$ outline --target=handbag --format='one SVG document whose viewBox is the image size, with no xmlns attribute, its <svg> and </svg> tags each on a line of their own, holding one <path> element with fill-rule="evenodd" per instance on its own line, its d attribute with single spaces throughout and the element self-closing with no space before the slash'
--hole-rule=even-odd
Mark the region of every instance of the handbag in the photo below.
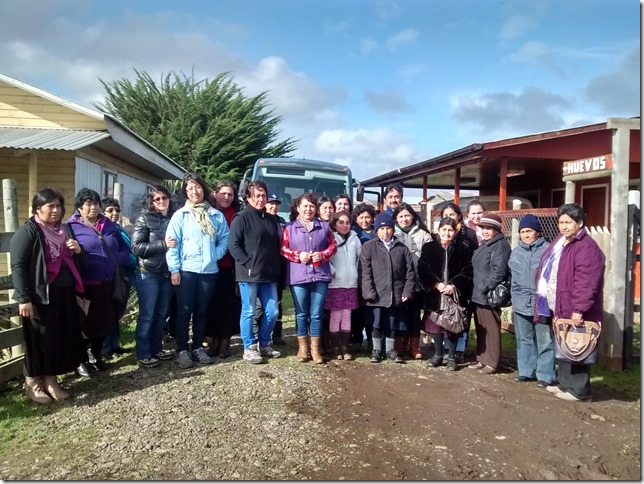
<svg viewBox="0 0 644 484">
<path fill-rule="evenodd" d="M 601 324 L 591 321 L 583 321 L 583 326 L 575 326 L 571 319 L 560 318 L 553 322 L 553 331 L 555 339 L 555 358 L 559 360 L 567 361 L 574 364 L 592 364 L 597 363 L 599 350 L 598 341 L 601 331 Z"/>
<path fill-rule="evenodd" d="M 106 250 L 114 265 L 115 269 L 115 273 L 113 281 L 113 285 L 112 300 L 116 302 L 121 302 L 126 301 L 129 297 L 129 286 L 118 264 L 109 247 L 105 241 L 103 235 L 91 224 L 89 224 L 96 234 Z"/>
<path fill-rule="evenodd" d="M 428 316 L 435 324 L 449 332 L 457 334 L 463 332 L 466 327 L 466 320 L 465 309 L 459 305 L 457 292 L 455 290 L 454 294 L 454 298 L 443 294 L 441 296 L 441 309 L 439 312 L 435 311 L 431 311 Z"/>
<path fill-rule="evenodd" d="M 495 308 L 507 307 L 511 305 L 511 293 L 510 289 L 511 283 L 509 279 L 498 284 L 495 288 L 488 292 L 487 297 L 488 306 Z"/>
</svg>

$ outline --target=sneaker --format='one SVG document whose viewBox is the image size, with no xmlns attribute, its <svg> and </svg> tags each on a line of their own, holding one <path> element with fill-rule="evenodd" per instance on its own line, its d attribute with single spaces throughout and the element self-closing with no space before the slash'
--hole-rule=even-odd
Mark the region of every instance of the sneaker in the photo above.
<svg viewBox="0 0 644 484">
<path fill-rule="evenodd" d="M 579 402 L 591 402 L 592 400 L 591 396 L 584 398 L 579 398 L 575 396 L 568 392 L 560 392 L 555 395 L 555 396 L 560 399 L 568 401 Z"/>
<path fill-rule="evenodd" d="M 513 380 L 516 382 L 529 382 L 536 381 L 536 378 L 533 377 L 519 376 Z"/>
<path fill-rule="evenodd" d="M 153 357 L 157 359 L 164 361 L 173 359 L 175 355 L 175 352 L 170 350 L 162 350 Z"/>
<path fill-rule="evenodd" d="M 477 363 L 469 366 L 467 368 L 476 370 L 480 370 L 484 368 L 486 366 L 478 362 Z"/>
<path fill-rule="evenodd" d="M 186 350 L 182 350 L 184 351 L 180 351 L 177 357 L 177 361 L 178 365 L 182 368 L 188 368 L 193 367 L 194 364 L 192 359 L 188 351 Z"/>
<path fill-rule="evenodd" d="M 404 362 L 403 358 L 399 355 L 398 356 L 397 352 L 393 349 L 389 351 L 386 354 L 387 359 L 393 362 L 398 363 L 402 363 Z"/>
<path fill-rule="evenodd" d="M 160 360 L 155 357 L 147 357 L 149 358 L 140 359 L 138 360 L 138 364 L 143 367 L 151 368 L 156 367 L 160 365 Z"/>
<path fill-rule="evenodd" d="M 259 352 L 262 357 L 271 358 L 279 358 L 282 354 L 278 351 L 273 350 L 270 344 L 264 347 L 260 346 L 259 347 Z"/>
<path fill-rule="evenodd" d="M 260 353 L 257 348 L 259 347 L 255 344 L 250 345 L 248 349 L 244 349 L 243 358 L 245 360 L 252 364 L 259 364 L 263 363 L 263 359 Z"/>
<path fill-rule="evenodd" d="M 548 383 L 544 381 L 538 380 L 536 386 L 540 388 L 546 388 L 553 385 L 553 383 Z"/>
<path fill-rule="evenodd" d="M 551 393 L 556 394 L 563 393 L 563 390 L 560 389 L 558 385 L 548 385 L 547 387 L 546 385 L 546 390 Z"/>
<path fill-rule="evenodd" d="M 274 336 L 272 340 L 272 343 L 275 345 L 282 346 L 286 345 L 286 343 L 284 339 L 280 336 Z"/>
<path fill-rule="evenodd" d="M 481 374 L 487 374 L 485 375 L 495 374 L 497 371 L 498 370 L 494 368 L 489 366 L 484 366 L 480 371 Z"/>
<path fill-rule="evenodd" d="M 380 361 L 380 351 L 378 350 L 372 350 L 372 353 L 370 358 L 369 361 L 373 363 L 379 363 Z"/>
<path fill-rule="evenodd" d="M 443 359 L 442 355 L 436 356 L 438 355 L 434 355 L 430 360 L 429 359 L 428 366 L 434 367 L 434 368 L 442 365 L 443 363 Z"/>
<path fill-rule="evenodd" d="M 195 361 L 199 362 L 201 364 L 210 364 L 214 363 L 215 359 L 210 357 L 207 353 L 205 349 L 202 347 L 192 352 L 192 359 Z"/>
<path fill-rule="evenodd" d="M 448 358 L 446 368 L 449 371 L 456 371 L 457 367 L 457 363 L 455 358 Z"/>
</svg>

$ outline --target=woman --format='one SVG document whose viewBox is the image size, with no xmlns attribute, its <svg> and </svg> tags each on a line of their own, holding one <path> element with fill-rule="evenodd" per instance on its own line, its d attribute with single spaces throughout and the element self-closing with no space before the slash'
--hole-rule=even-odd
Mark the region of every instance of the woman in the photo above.
<svg viewBox="0 0 644 484">
<path fill-rule="evenodd" d="M 455 238 L 467 246 L 471 254 L 478 248 L 479 244 L 476 231 L 469 227 L 465 224 L 462 212 L 459 206 L 453 203 L 449 203 L 441 210 L 441 219 L 447 217 L 452 218 L 457 224 Z M 471 304 L 465 307 L 466 311 L 466 326 L 465 330 L 459 338 L 457 342 L 455 358 L 457 363 L 463 363 L 465 360 L 465 350 L 467 347 L 469 336 L 470 323 L 473 310 Z"/>
<path fill-rule="evenodd" d="M 317 364 L 325 363 L 320 353 L 322 330 L 322 316 L 324 302 L 331 277 L 330 260 L 336 252 L 336 240 L 327 223 L 316 217 L 316 198 L 310 193 L 305 193 L 296 199 L 290 218 L 291 222 L 285 227 L 282 236 L 280 253 L 288 260 L 287 277 L 287 284 L 290 285 L 296 313 L 296 324 L 298 343 L 297 359 L 301 362 L 308 361 L 309 341 L 310 335 L 310 352 L 313 362 Z"/>
<path fill-rule="evenodd" d="M 377 238 L 365 243 L 360 256 L 361 273 L 361 291 L 372 321 L 372 337 L 373 347 L 370 362 L 379 363 L 383 336 L 385 340 L 386 357 L 391 361 L 398 363 L 404 362 L 394 347 L 396 332 L 408 330 L 404 317 L 406 304 L 413 297 L 416 283 L 412 255 L 406 245 L 394 237 L 394 220 L 388 212 L 379 213 L 375 220 L 375 227 Z"/>
<path fill-rule="evenodd" d="M 429 230 L 409 204 L 403 202 L 393 211 L 393 217 L 396 222 L 394 235 L 407 246 L 413 256 L 415 274 L 417 274 L 417 266 L 423 246 L 432 240 Z M 423 305 L 421 286 L 416 284 L 414 296 L 407 305 L 405 317 L 408 327 L 407 332 L 396 337 L 396 352 L 401 355 L 408 348 L 410 356 L 414 359 L 422 359 L 420 348 L 421 313 Z"/>
<path fill-rule="evenodd" d="M 549 324 L 551 317 L 555 323 L 558 318 L 571 319 L 580 325 L 584 320 L 601 322 L 603 317 L 603 280 L 605 257 L 598 245 L 589 235 L 584 225 L 585 215 L 582 207 L 577 203 L 561 205 L 557 211 L 558 223 L 560 234 L 550 245 L 542 256 L 537 272 L 538 278 L 534 320 Z M 590 365 L 573 363 L 563 360 L 558 360 L 558 385 L 547 386 L 547 390 L 563 400 L 572 401 L 591 401 Z"/>
<path fill-rule="evenodd" d="M 487 299 L 488 293 L 500 283 L 509 277 L 508 262 L 511 252 L 510 246 L 502 232 L 502 223 L 500 217 L 495 214 L 487 214 L 481 218 L 479 225 L 482 233 L 483 243 L 473 254 L 472 258 L 473 274 L 473 289 L 472 298 L 477 339 L 477 364 L 470 367 L 479 370 L 483 374 L 492 374 L 498 371 L 501 358 L 501 309 L 489 307 Z"/>
<path fill-rule="evenodd" d="M 547 322 L 541 322 L 533 323 L 537 270 L 541 257 L 549 244 L 541 236 L 542 228 L 536 216 L 528 214 L 521 219 L 519 226 L 519 245 L 513 250 L 508 263 L 511 274 L 511 287 L 512 309 L 517 347 L 518 376 L 514 381 L 521 382 L 537 381 L 539 386 L 544 388 L 550 385 L 556 379 L 553 338 L 551 325 Z"/>
<path fill-rule="evenodd" d="M 19 314 L 23 317 L 23 331 L 25 351 L 23 372 L 26 380 L 26 394 L 30 400 L 42 404 L 57 400 L 64 400 L 71 395 L 59 385 L 57 375 L 70 372 L 87 359 L 81 333 L 81 311 L 76 300 L 76 295 L 84 291 L 77 259 L 84 256 L 82 248 L 66 224 L 61 222 L 65 212 L 63 196 L 52 188 L 37 191 L 32 200 L 32 217 L 16 231 L 10 242 L 11 275 L 14 289 L 13 297 L 18 303 Z"/>
<path fill-rule="evenodd" d="M 112 221 L 117 227 L 121 236 L 129 248 L 131 246 L 131 236 L 119 222 L 121 218 L 121 209 L 119 201 L 112 197 L 104 197 L 101 201 L 102 213 Z M 102 356 L 106 359 L 112 359 L 114 354 L 123 354 L 129 352 L 120 344 L 120 324 L 115 333 L 105 338 L 102 351 Z M 130 251 L 128 262 L 125 266 L 119 267 L 128 285 L 128 290 L 135 285 L 135 272 L 137 264 L 137 257 Z M 122 301 L 119 310 L 119 322 L 124 315 L 127 309 L 128 299 Z"/>
<path fill-rule="evenodd" d="M 350 196 L 346 194 L 341 194 L 333 197 L 334 213 L 336 213 L 341 211 L 345 211 L 351 214 L 353 210 L 353 204 Z"/>
<path fill-rule="evenodd" d="M 135 275 L 139 306 L 139 314 L 135 331 L 136 357 L 140 367 L 157 367 L 161 360 L 171 360 L 174 356 L 173 351 L 162 350 L 162 332 L 168 310 L 174 291 L 170 282 L 166 254 L 170 247 L 176 247 L 176 239 L 166 236 L 167 227 L 174 210 L 170 192 L 164 186 L 155 185 L 146 198 L 144 208 L 136 220 L 132 237 L 132 251 L 138 258 L 138 270 Z"/>
<path fill-rule="evenodd" d="M 351 312 L 359 307 L 358 288 L 358 262 L 362 246 L 358 238 L 351 229 L 351 217 L 349 211 L 340 211 L 335 213 L 330 222 L 330 227 L 334 234 L 338 250 L 331 260 L 331 268 L 332 280 L 328 287 L 324 308 L 330 311 L 330 340 L 336 359 L 352 360 L 354 358 L 349 351 L 351 324 Z"/>
<path fill-rule="evenodd" d="M 317 201 L 316 205 L 317 207 L 317 216 L 321 221 L 326 222 L 330 222 L 331 218 L 335 212 L 333 201 L 329 197 L 321 196 Z M 295 203 L 293 206 L 296 207 Z"/>
<path fill-rule="evenodd" d="M 373 224 L 376 214 L 374 207 L 366 203 L 361 203 L 356 206 L 352 214 L 353 220 L 353 224 L 352 229 L 356 234 L 362 245 L 375 237 L 375 233 L 373 229 Z M 360 306 L 352 312 L 351 325 L 351 343 L 353 352 L 358 352 L 362 351 L 363 339 L 363 330 L 370 348 L 371 344 L 371 325 L 365 314 L 365 301 L 360 297 Z M 361 294 L 360 287 L 359 288 L 359 294 Z"/>
<path fill-rule="evenodd" d="M 214 295 L 210 303 L 210 308 L 208 312 L 209 318 L 206 330 L 206 336 L 209 340 L 208 356 L 224 358 L 230 356 L 230 345 L 231 337 L 240 333 L 241 300 L 237 293 L 237 285 L 235 279 L 235 263 L 228 249 L 223 258 L 218 261 L 219 272 L 217 278 L 217 283 Z M 234 215 L 241 210 L 241 204 L 239 200 L 237 187 L 233 182 L 225 180 L 217 184 L 213 192 L 214 205 L 224 216 L 229 228 Z"/>
<path fill-rule="evenodd" d="M 451 217 L 443 217 L 439 223 L 438 234 L 440 240 L 433 240 L 423 246 L 422 252 L 418 265 L 419 282 L 427 292 L 427 297 L 425 307 L 425 329 L 433 337 L 435 348 L 435 354 L 429 362 L 430 367 L 439 367 L 443 361 L 443 344 L 446 337 L 448 347 L 447 370 L 454 371 L 458 368 L 455 356 L 457 342 L 459 335 L 443 329 L 427 316 L 432 312 L 440 312 L 442 295 L 452 297 L 457 294 L 459 305 L 464 308 L 468 306 L 472 288 L 472 272 L 471 253 L 468 247 L 456 237 L 457 225 Z"/>
<path fill-rule="evenodd" d="M 193 366 L 193 360 L 203 364 L 211 364 L 215 361 L 209 356 L 203 346 L 208 316 L 208 307 L 215 290 L 218 271 L 218 262 L 226 253 L 229 234 L 229 228 L 222 213 L 210 205 L 210 190 L 203 178 L 196 173 L 189 173 L 184 176 L 182 187 L 182 193 L 186 201 L 184 206 L 176 211 L 172 216 L 165 235 L 176 240 L 176 245 L 167 249 L 166 257 L 171 283 L 175 288 L 177 299 L 176 335 L 177 363 L 182 368 L 189 368 Z M 192 319 L 192 348 L 189 347 L 189 324 Z"/>
<path fill-rule="evenodd" d="M 101 201 L 99 194 L 92 189 L 82 188 L 75 197 L 75 207 L 77 211 L 67 221 L 86 253 L 85 261 L 81 268 L 81 272 L 86 298 L 90 301 L 88 314 L 82 325 L 82 331 L 90 347 L 89 362 L 99 370 L 105 370 L 109 367 L 102 358 L 101 352 L 105 338 L 117 332 L 122 300 L 114 300 L 114 280 L 120 272 L 118 268 L 127 264 L 130 254 L 130 249 L 121 236 L 118 227 L 111 220 L 100 213 Z M 89 376 L 82 365 L 76 371 L 83 376 Z"/>
</svg>

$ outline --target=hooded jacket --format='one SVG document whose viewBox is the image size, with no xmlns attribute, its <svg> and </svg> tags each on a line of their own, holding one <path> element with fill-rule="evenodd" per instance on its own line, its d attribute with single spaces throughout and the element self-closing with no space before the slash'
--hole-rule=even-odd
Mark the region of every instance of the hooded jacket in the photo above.
<svg viewBox="0 0 644 484">
<path fill-rule="evenodd" d="M 540 237 L 529 245 L 520 240 L 519 245 L 512 251 L 508 264 L 511 274 L 511 298 L 513 311 L 525 316 L 532 316 L 535 304 L 536 282 L 536 276 L 541 257 L 547 248 L 549 243 L 542 237 Z"/>
</svg>

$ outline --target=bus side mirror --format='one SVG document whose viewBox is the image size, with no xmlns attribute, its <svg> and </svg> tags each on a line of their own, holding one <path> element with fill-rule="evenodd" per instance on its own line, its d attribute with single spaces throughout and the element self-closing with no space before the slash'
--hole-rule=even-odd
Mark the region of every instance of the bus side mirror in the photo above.
<svg viewBox="0 0 644 484">
<path fill-rule="evenodd" d="M 358 182 L 356 182 L 357 186 L 356 193 L 356 200 L 359 202 L 363 202 L 364 200 L 364 195 L 365 191 L 363 186 Z"/>
</svg>

